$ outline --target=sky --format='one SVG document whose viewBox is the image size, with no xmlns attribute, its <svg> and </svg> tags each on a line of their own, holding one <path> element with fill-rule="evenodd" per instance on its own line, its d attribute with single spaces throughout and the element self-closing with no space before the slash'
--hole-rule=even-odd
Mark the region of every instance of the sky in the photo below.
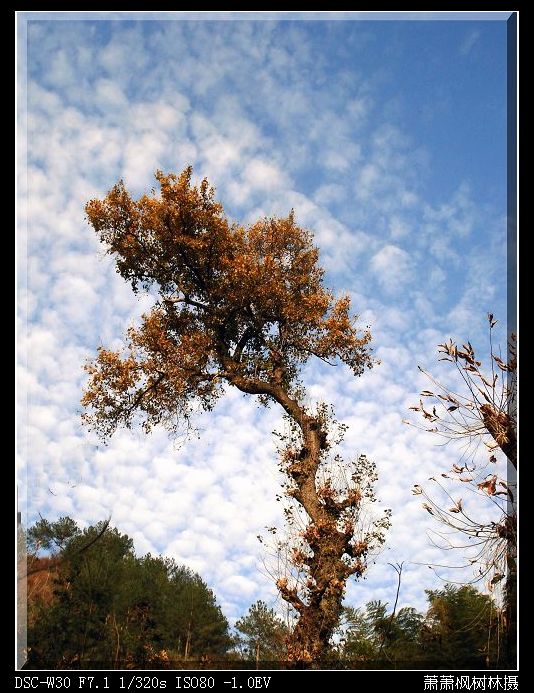
<svg viewBox="0 0 534 693">
<path fill-rule="evenodd" d="M 410 489 L 459 460 L 459 448 L 437 446 L 434 437 L 403 423 L 426 383 L 417 365 L 449 377 L 437 359 L 437 345 L 448 338 L 467 340 L 487 354 L 487 311 L 495 313 L 502 342 L 506 311 L 506 14 L 445 21 L 432 14 L 412 20 L 318 14 L 311 20 L 294 14 L 253 20 L 248 15 L 200 20 L 197 15 L 153 13 L 149 15 L 18 13 L 18 467 L 19 505 L 26 527 L 41 516 L 52 520 L 67 514 L 83 526 L 106 519 L 134 540 L 136 552 L 168 555 L 198 571 L 214 592 L 231 623 L 259 598 L 280 610 L 275 588 L 265 569 L 266 549 L 257 539 L 269 526 L 283 526 L 274 429 L 282 427 L 279 410 L 259 408 L 252 398 L 230 390 L 211 413 L 199 417 L 200 438 L 170 440 L 166 432 L 118 431 L 105 447 L 81 427 L 79 404 L 85 380 L 83 366 L 101 344 L 118 349 L 123 332 L 152 304 L 149 296 L 134 297 L 84 219 L 84 204 L 105 194 L 120 177 L 135 196 L 154 188 L 154 170 L 180 171 L 191 163 L 196 181 L 207 176 L 230 218 L 245 223 L 295 210 L 297 223 L 313 231 L 329 286 L 337 293 L 349 293 L 362 326 L 371 325 L 374 354 L 382 363 L 358 379 L 341 365 L 331 368 L 310 362 L 303 373 L 309 400 L 333 403 L 338 419 L 348 425 L 344 449 L 352 458 L 362 453 L 377 463 L 379 507 L 393 509 L 386 546 L 364 580 L 349 584 L 346 602 L 358 607 L 371 599 L 395 600 L 396 572 L 387 564 L 405 561 L 399 604 L 425 609 L 425 590 L 444 584 L 427 565 L 451 561 L 428 538 L 433 522 Z M 459 575 L 440 569 L 442 577 Z"/>
</svg>

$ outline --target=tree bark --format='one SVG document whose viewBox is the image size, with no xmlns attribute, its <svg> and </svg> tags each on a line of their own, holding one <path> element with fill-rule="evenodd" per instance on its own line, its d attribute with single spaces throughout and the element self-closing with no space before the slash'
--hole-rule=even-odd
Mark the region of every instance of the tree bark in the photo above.
<svg viewBox="0 0 534 693">
<path fill-rule="evenodd" d="M 316 477 L 321 459 L 321 452 L 326 435 L 319 420 L 301 412 L 298 422 L 302 431 L 303 444 L 297 459 L 287 467 L 287 472 L 296 484 L 295 498 L 305 509 L 311 521 L 304 537 L 313 554 L 307 563 L 309 570 L 308 588 L 309 596 L 308 604 L 304 604 L 291 589 L 279 584 L 281 595 L 299 611 L 299 619 L 288 643 L 288 659 L 299 666 L 318 665 L 325 657 L 331 637 L 340 617 L 346 581 L 354 571 L 342 558 L 346 554 L 350 556 L 351 548 L 349 543 L 353 533 L 346 534 L 338 530 L 337 520 L 342 508 L 340 504 L 333 501 L 328 505 L 321 502 L 317 494 Z"/>
<path fill-rule="evenodd" d="M 325 447 L 326 433 L 320 418 L 312 416 L 278 384 L 241 376 L 234 373 L 227 378 L 235 386 L 246 393 L 268 395 L 278 403 L 299 427 L 301 435 L 301 448 L 286 468 L 286 473 L 294 482 L 296 487 L 292 495 L 302 506 L 310 519 L 305 539 L 313 555 L 307 560 L 309 603 L 304 603 L 298 595 L 296 589 L 288 587 L 284 579 L 279 580 L 277 585 L 283 598 L 295 608 L 299 615 L 297 623 L 287 642 L 288 661 L 295 667 L 305 668 L 315 666 L 325 658 L 331 636 L 339 621 L 346 582 L 358 569 L 343 560 L 343 556 L 353 557 L 353 550 L 350 544 L 352 533 L 339 531 L 337 521 L 342 510 L 357 503 L 350 500 L 338 502 L 331 500 L 329 504 L 321 502 L 316 489 L 316 476 L 321 460 L 322 451 Z M 234 370 L 235 366 L 230 359 L 226 359 L 226 366 Z"/>
<path fill-rule="evenodd" d="M 483 418 L 483 424 L 515 469 L 517 469 L 517 446 L 516 433 L 513 419 L 506 413 L 489 404 L 484 404 L 480 408 Z"/>
</svg>

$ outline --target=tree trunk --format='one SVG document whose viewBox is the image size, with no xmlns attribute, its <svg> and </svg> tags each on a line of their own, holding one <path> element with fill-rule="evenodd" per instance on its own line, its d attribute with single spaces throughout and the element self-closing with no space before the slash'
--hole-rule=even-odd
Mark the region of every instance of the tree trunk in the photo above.
<svg viewBox="0 0 534 693">
<path fill-rule="evenodd" d="M 288 659 L 300 665 L 315 664 L 324 659 L 332 633 L 338 622 L 341 611 L 348 566 L 341 559 L 347 548 L 346 536 L 337 530 L 337 513 L 320 502 L 316 487 L 316 477 L 324 444 L 324 433 L 321 428 L 321 422 L 301 412 L 298 422 L 303 436 L 303 445 L 296 459 L 288 465 L 287 472 L 296 484 L 295 498 L 305 509 L 311 521 L 307 528 L 305 538 L 313 553 L 308 563 L 310 578 L 308 582 L 310 598 L 308 604 L 304 604 L 292 591 L 279 585 L 283 597 L 299 611 L 299 619 L 288 644 Z"/>
<path fill-rule="evenodd" d="M 517 441 L 513 418 L 507 413 L 498 409 L 494 406 L 489 404 L 484 404 L 480 408 L 483 418 L 483 424 L 515 469 L 517 469 Z"/>
<path fill-rule="evenodd" d="M 346 582 L 350 575 L 363 573 L 362 563 L 350 563 L 342 557 L 359 558 L 350 543 L 353 536 L 353 530 L 342 531 L 338 530 L 338 520 L 343 510 L 356 506 L 360 500 L 359 496 L 349 494 L 344 500 L 321 500 L 317 492 L 316 477 L 323 452 L 328 448 L 325 422 L 318 416 L 311 416 L 299 402 L 291 397 L 281 384 L 249 378 L 231 372 L 236 365 L 226 357 L 225 364 L 229 369 L 228 380 L 242 391 L 251 394 L 267 395 L 276 401 L 299 427 L 301 436 L 301 448 L 297 451 L 289 451 L 285 458 L 286 465 L 284 471 L 294 483 L 291 494 L 305 510 L 310 520 L 303 537 L 312 554 L 306 561 L 308 578 L 306 603 L 298 596 L 296 588 L 288 586 L 287 578 L 278 579 L 277 585 L 282 597 L 295 608 L 299 615 L 298 621 L 287 641 L 287 658 L 295 667 L 304 668 L 314 666 L 325 658 L 331 636 L 339 621 Z"/>
<path fill-rule="evenodd" d="M 342 591 L 337 595 L 331 595 L 323 598 L 319 604 L 313 603 L 304 607 L 300 612 L 298 621 L 293 631 L 288 638 L 287 649 L 288 660 L 292 668 L 316 668 L 325 660 L 332 634 L 339 621 L 342 605 Z"/>
<path fill-rule="evenodd" d="M 507 557 L 507 572 L 505 588 L 504 617 L 504 665 L 506 668 L 515 669 L 517 665 L 517 580 L 516 517 L 514 513 L 507 518 L 510 529 L 510 535 L 508 540 Z"/>
<path fill-rule="evenodd" d="M 114 658 L 114 669 L 119 669 L 120 643 L 120 633 L 116 618 L 115 612 L 113 612 L 112 617 L 112 621 L 116 636 L 116 644 Z"/>
<path fill-rule="evenodd" d="M 189 626 L 186 639 L 184 651 L 184 661 L 187 661 L 189 658 L 190 645 L 191 633 L 190 624 Z"/>
</svg>

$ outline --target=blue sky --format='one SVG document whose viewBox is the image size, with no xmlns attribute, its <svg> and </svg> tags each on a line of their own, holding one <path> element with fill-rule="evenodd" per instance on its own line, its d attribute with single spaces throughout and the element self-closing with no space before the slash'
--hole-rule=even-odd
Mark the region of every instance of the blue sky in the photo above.
<svg viewBox="0 0 534 693">
<path fill-rule="evenodd" d="M 155 169 L 178 171 L 192 163 L 197 177 L 207 176 L 230 217 L 246 222 L 295 209 L 297 221 L 314 232 L 330 287 L 350 293 L 363 325 L 371 325 L 379 367 L 357 380 L 346 371 L 309 364 L 305 374 L 310 402 L 321 399 L 334 403 L 339 418 L 348 424 L 347 451 L 370 456 L 378 465 L 380 503 L 394 511 L 387 547 L 362 583 L 351 585 L 347 599 L 355 606 L 377 597 L 392 602 L 395 576 L 387 562 L 406 561 L 400 603 L 424 607 L 424 589 L 439 585 L 426 564 L 444 560 L 426 537 L 431 521 L 409 489 L 456 461 L 460 453 L 401 423 L 424 386 L 417 364 L 437 370 L 436 345 L 451 336 L 486 348 L 486 312 L 506 320 L 506 19 L 441 21 L 283 20 L 196 21 L 153 16 L 151 22 L 95 13 L 88 19 L 58 21 L 60 15 L 19 14 L 19 393 L 19 479 L 27 484 L 20 501 L 26 521 L 68 514 L 84 525 L 112 515 L 112 523 L 134 539 L 137 552 L 165 553 L 199 571 L 215 591 L 226 615 L 236 619 L 259 597 L 276 606 L 276 591 L 265 573 L 263 548 L 256 538 L 268 526 L 282 524 L 275 443 L 270 432 L 281 424 L 278 411 L 261 409 L 235 391 L 198 423 L 203 429 L 200 440 L 170 441 L 163 430 L 145 438 L 139 431 L 119 432 L 105 448 L 81 428 L 79 401 L 84 380 L 82 365 L 100 343 L 117 348 L 124 330 L 150 305 L 150 297 L 135 298 L 118 276 L 84 220 L 84 202 L 105 193 L 121 176 L 135 195 L 153 188 Z"/>
</svg>

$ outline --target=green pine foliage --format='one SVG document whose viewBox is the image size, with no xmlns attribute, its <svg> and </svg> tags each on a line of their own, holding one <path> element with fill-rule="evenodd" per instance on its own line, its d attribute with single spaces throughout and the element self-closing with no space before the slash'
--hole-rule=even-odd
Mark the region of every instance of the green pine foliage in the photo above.
<svg viewBox="0 0 534 693">
<path fill-rule="evenodd" d="M 482 594 L 470 585 L 458 587 L 446 585 L 442 590 L 426 590 L 429 603 L 426 622 L 427 628 L 423 640 L 428 659 L 438 668 L 483 668 L 501 660 L 504 653 L 500 649 L 500 630 L 502 626 L 501 615 L 488 595 Z"/>
<path fill-rule="evenodd" d="M 273 609 L 269 609 L 265 602 L 259 600 L 249 608 L 248 613 L 236 622 L 235 627 L 238 632 L 238 645 L 244 659 L 269 664 L 284 660 L 286 651 L 286 639 L 290 630 Z"/>
<path fill-rule="evenodd" d="M 349 668 L 406 669 L 420 668 L 439 669 L 477 669 L 506 667 L 505 653 L 502 647 L 503 624 L 502 611 L 498 609 L 490 596 L 481 593 L 471 586 L 455 586 L 447 584 L 442 590 L 426 590 L 429 606 L 425 616 L 411 607 L 404 607 L 394 613 L 388 613 L 387 604 L 380 601 L 370 601 L 364 609 L 348 607 L 344 613 L 344 622 L 339 643 L 335 648 L 337 659 Z"/>
<path fill-rule="evenodd" d="M 32 571 L 31 557 L 28 570 L 29 592 L 28 665 L 35 668 L 175 668 L 203 657 L 222 658 L 231 644 L 227 621 L 216 602 L 215 596 L 198 574 L 166 557 L 135 556 L 132 539 L 101 523 L 83 530 L 68 518 L 61 518 L 56 524 L 42 521 L 28 531 L 28 554 L 35 557 L 38 548 L 56 549 L 53 559 L 45 559 L 43 570 Z"/>
</svg>

